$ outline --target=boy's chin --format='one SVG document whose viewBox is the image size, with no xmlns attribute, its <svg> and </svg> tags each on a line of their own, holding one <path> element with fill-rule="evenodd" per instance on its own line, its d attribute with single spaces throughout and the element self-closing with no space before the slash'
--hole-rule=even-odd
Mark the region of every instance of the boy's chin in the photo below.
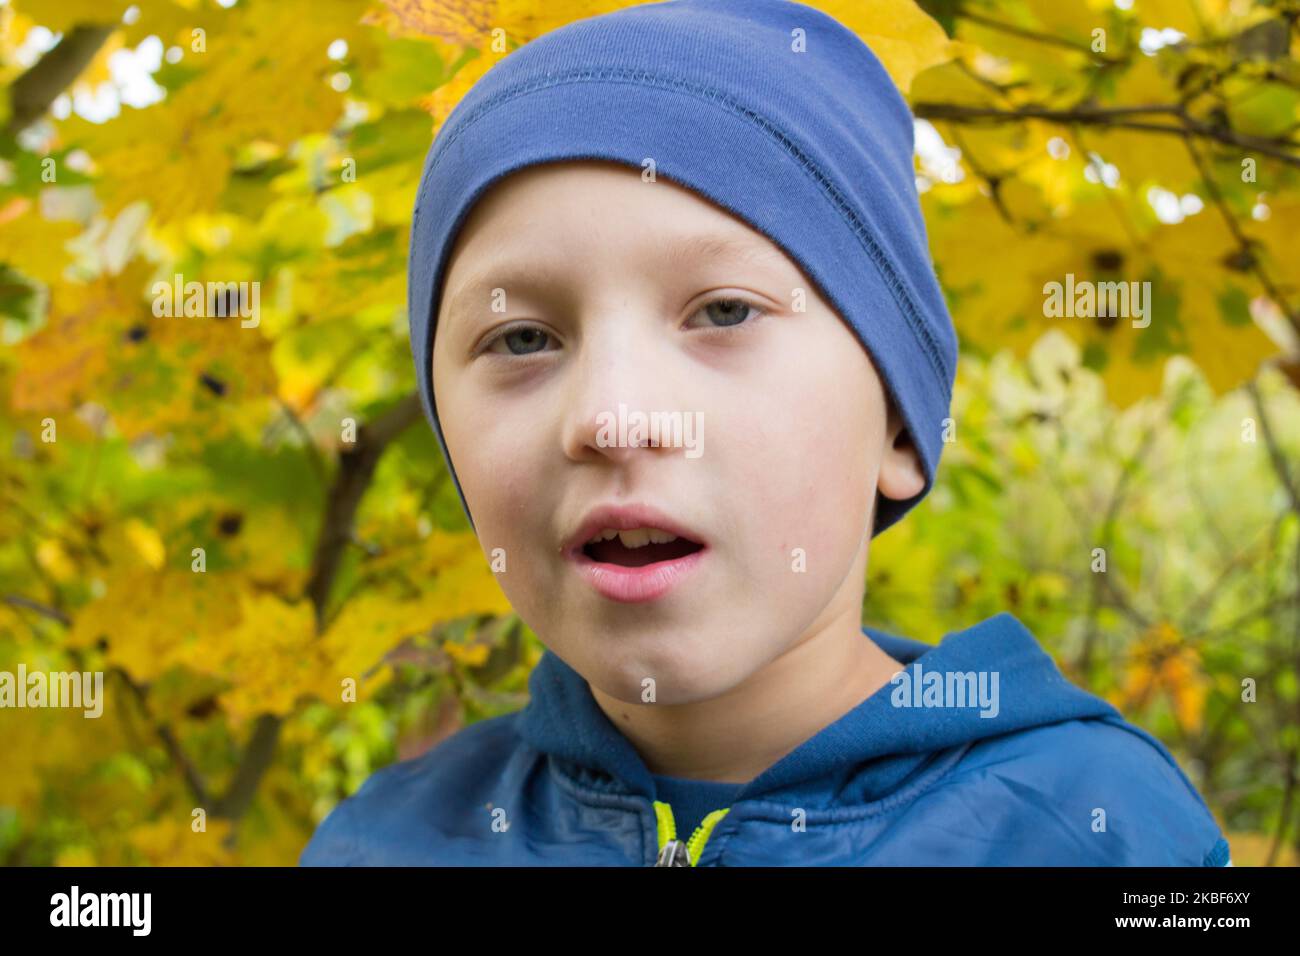
<svg viewBox="0 0 1300 956">
<path fill-rule="evenodd" d="M 590 683 L 599 688 L 608 696 L 630 704 L 684 705 L 702 702 L 722 695 L 743 681 L 750 673 L 734 655 L 713 647 L 706 653 L 676 656 L 670 660 L 649 661 L 644 657 L 618 655 L 613 659 L 606 657 L 592 668 L 596 673 L 584 675 Z M 753 669 L 757 670 L 761 663 L 755 660 Z"/>
</svg>

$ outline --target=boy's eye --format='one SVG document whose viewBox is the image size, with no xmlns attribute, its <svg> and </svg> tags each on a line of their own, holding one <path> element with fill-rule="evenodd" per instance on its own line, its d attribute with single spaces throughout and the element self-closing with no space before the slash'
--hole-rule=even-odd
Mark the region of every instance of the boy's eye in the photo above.
<svg viewBox="0 0 1300 956">
<path fill-rule="evenodd" d="M 724 329 L 740 325 L 761 312 L 745 300 L 737 298 L 719 298 L 707 303 L 694 313 L 691 317 L 704 316 L 706 321 L 702 328 Z"/>
<path fill-rule="evenodd" d="M 763 314 L 761 309 L 757 308 L 744 299 L 727 297 L 715 299 L 705 304 L 689 318 L 688 325 L 698 317 L 703 316 L 705 321 L 700 327 L 702 331 L 724 333 L 748 323 L 752 325 L 755 318 Z M 533 326 L 517 326 L 498 333 L 483 346 L 480 351 L 506 355 L 523 356 L 547 350 L 553 337 L 543 329 Z"/>
<path fill-rule="evenodd" d="M 541 329 L 530 326 L 522 326 L 506 330 L 493 338 L 483 351 L 502 352 L 497 346 L 503 344 L 510 354 L 517 355 L 524 355 L 545 350 L 549 335 Z"/>
</svg>

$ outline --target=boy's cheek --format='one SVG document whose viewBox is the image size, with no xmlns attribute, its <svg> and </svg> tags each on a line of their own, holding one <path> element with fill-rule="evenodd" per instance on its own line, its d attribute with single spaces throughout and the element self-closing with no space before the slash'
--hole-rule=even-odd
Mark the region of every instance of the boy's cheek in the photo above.
<svg viewBox="0 0 1300 956">
<path fill-rule="evenodd" d="M 454 408 L 444 421 L 444 432 L 459 481 L 477 526 L 482 522 L 496 524 L 498 519 L 513 515 L 516 519 L 527 502 L 536 500 L 546 486 L 539 475 L 536 453 L 533 447 L 538 430 L 536 424 L 516 423 L 506 416 L 493 413 L 490 407 L 481 407 L 471 414 L 456 417 Z M 455 425 L 447 424 L 454 418 Z"/>
<path fill-rule="evenodd" d="M 552 541 L 556 533 L 541 494 L 542 485 L 521 459 L 499 460 L 486 453 L 481 457 L 464 455 L 453 459 L 471 513 L 480 546 L 499 584 L 513 604 L 540 574 L 539 564 L 547 557 L 548 549 L 558 552 L 558 540 Z"/>
<path fill-rule="evenodd" d="M 868 487 L 873 480 L 869 468 L 859 462 L 855 464 L 845 442 L 836 447 L 806 447 L 783 461 L 771 461 L 767 474 L 773 486 L 769 488 L 759 512 L 767 517 L 751 530 L 757 539 L 755 553 L 766 556 L 752 576 L 793 600 L 799 592 L 823 593 L 827 581 L 840 581 L 855 559 L 867 526 L 871 500 Z M 786 469 L 778 480 L 772 478 L 778 469 Z"/>
</svg>

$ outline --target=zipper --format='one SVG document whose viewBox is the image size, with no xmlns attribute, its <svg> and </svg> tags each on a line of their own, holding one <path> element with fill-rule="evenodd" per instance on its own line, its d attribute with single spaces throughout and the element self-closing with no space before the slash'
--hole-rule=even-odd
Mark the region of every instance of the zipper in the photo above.
<svg viewBox="0 0 1300 956">
<path fill-rule="evenodd" d="M 677 839 L 675 822 L 671 807 L 668 803 L 655 800 L 653 804 L 656 815 L 659 852 L 654 867 L 696 866 L 705 846 L 715 827 L 726 816 L 730 808 L 714 810 L 707 815 L 686 841 Z"/>
</svg>

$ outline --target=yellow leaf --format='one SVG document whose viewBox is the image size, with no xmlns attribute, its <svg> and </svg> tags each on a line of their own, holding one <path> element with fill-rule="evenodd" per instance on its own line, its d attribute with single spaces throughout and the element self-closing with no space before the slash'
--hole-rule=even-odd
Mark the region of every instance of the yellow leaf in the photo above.
<svg viewBox="0 0 1300 956">
<path fill-rule="evenodd" d="M 1134 8 L 1140 19 L 1142 25 L 1159 30 L 1174 29 L 1194 40 L 1204 36 L 1207 23 L 1204 4 L 1199 0 L 1141 0 Z"/>
<path fill-rule="evenodd" d="M 38 23 L 54 32 L 65 33 L 80 24 L 101 24 L 120 23 L 122 15 L 132 0 L 61 0 L 57 3 L 40 3 L 27 0 L 21 4 L 22 10 Z"/>
<path fill-rule="evenodd" d="M 61 867 L 88 867 L 97 865 L 94 851 L 90 847 L 82 846 L 68 847 L 60 849 L 56 855 L 54 865 Z"/>
<path fill-rule="evenodd" d="M 910 90 L 913 78 L 922 71 L 953 58 L 959 51 L 937 22 L 912 0 L 810 0 L 809 5 L 822 10 L 856 33 L 871 49 L 884 66 L 897 86 L 905 95 Z"/>
<path fill-rule="evenodd" d="M 445 121 L 458 103 L 478 81 L 496 63 L 496 57 L 480 52 L 477 56 L 470 60 L 459 69 L 449 81 L 418 100 L 419 106 L 433 116 L 435 131 Z"/>
<path fill-rule="evenodd" d="M 94 394 L 107 368 L 111 349 L 106 331 L 114 326 L 133 307 L 128 292 L 114 279 L 101 278 L 89 284 L 60 283 L 53 287 L 49 315 L 45 327 L 17 345 L 19 365 L 14 378 L 11 400 L 15 409 L 21 411 L 57 412 L 73 409 L 84 399 Z"/>
<path fill-rule="evenodd" d="M 1092 30 L 1105 26 L 1107 21 L 1107 9 L 1113 7 L 1113 0 L 1072 0 L 1066 4 L 1055 0 L 1028 0 L 1027 5 L 1042 32 L 1080 42 L 1091 42 Z"/>
<path fill-rule="evenodd" d="M 1057 329 L 1105 359 L 1101 372 L 1110 399 L 1122 407 L 1161 391 L 1166 360 L 1172 354 L 1187 354 L 1202 367 L 1211 386 L 1220 393 L 1252 376 L 1261 361 L 1277 353 L 1277 346 L 1255 323 L 1229 324 L 1221 313 L 1220 298 L 1231 281 L 1255 291 L 1254 279 L 1225 270 L 1224 261 L 1234 248 L 1234 239 L 1211 209 L 1175 224 L 1154 224 L 1136 247 L 1127 233 L 1132 225 L 1118 220 L 1110 202 L 1079 203 L 1069 214 L 1032 233 L 1014 218 L 1010 223 L 988 198 L 951 201 L 944 187 L 935 186 L 922 200 L 930 227 L 931 246 L 945 290 L 956 299 L 953 316 L 961 340 L 992 350 L 1006 346 L 1022 357 L 1046 330 Z M 1141 295 L 1150 292 L 1145 320 L 1134 313 L 1104 325 L 1095 318 L 1046 315 L 1046 284 L 1065 284 L 1067 273 L 1079 281 L 1153 282 L 1150 288 L 1136 286 Z M 985 249 L 999 249 L 997 269 L 990 269 Z M 1119 264 L 1103 272 L 1098 264 L 1109 259 Z M 1273 230 L 1280 241 L 1284 227 Z"/>
<path fill-rule="evenodd" d="M 442 643 L 441 647 L 448 655 L 463 666 L 470 667 L 480 667 L 485 664 L 490 654 L 491 647 L 484 643 L 463 644 L 452 640 L 447 640 Z"/>
<path fill-rule="evenodd" d="M 155 571 L 161 569 L 165 561 L 165 548 L 158 532 L 138 519 L 131 519 L 126 523 L 125 530 L 126 537 L 144 562 Z"/>
<path fill-rule="evenodd" d="M 76 567 L 61 544 L 57 539 L 45 539 L 38 544 L 36 550 L 36 559 L 39 566 L 61 583 L 72 580 L 76 574 Z"/>
<path fill-rule="evenodd" d="M 107 642 L 107 658 L 141 681 L 149 681 L 177 664 L 215 676 L 225 676 L 224 655 L 229 633 L 240 621 L 239 584 L 232 576 L 215 573 L 198 574 L 189 570 L 167 569 L 155 573 L 123 558 L 119 549 L 109 548 L 108 553 L 119 559 L 106 576 L 104 595 L 78 610 L 66 642 L 71 647 L 93 646 L 102 636 Z"/>
<path fill-rule="evenodd" d="M 103 715 L 98 719 L 86 719 L 83 710 L 68 708 L 32 708 L 3 711 L 3 750 L 4 772 L 0 773 L 0 805 L 18 809 L 21 815 L 31 814 L 40 817 L 42 794 L 48 794 L 51 780 L 67 779 L 108 756 L 135 745 L 125 736 L 126 722 L 112 717 L 115 689 L 106 675 L 103 690 L 106 701 Z M 57 669 L 70 669 L 74 666 L 69 661 Z M 4 669 L 12 671 L 16 668 L 11 660 Z M 34 664 L 28 662 L 29 669 L 36 670 Z"/>
<path fill-rule="evenodd" d="M 349 598 L 321 638 L 321 652 L 329 663 L 329 670 L 325 682 L 315 690 L 328 703 L 338 702 L 342 679 L 349 678 L 356 680 L 359 700 L 362 690 L 369 688 L 369 674 L 382 660 L 385 654 L 408 637 L 428 630 L 432 622 L 421 619 L 419 603 L 400 601 L 380 591 Z"/>
<path fill-rule="evenodd" d="M 42 215 L 38 205 L 27 198 L 15 197 L 0 208 L 0 259 L 27 276 L 51 284 L 58 281 L 70 259 L 66 244 L 82 232 L 82 226 L 75 221 L 50 219 Z"/>
<path fill-rule="evenodd" d="M 276 595 L 242 591 L 239 596 L 241 618 L 239 624 L 227 634 L 218 649 L 221 675 L 232 684 L 231 689 L 220 695 L 219 700 L 232 720 L 239 723 L 263 713 L 285 714 L 292 710 L 299 696 L 318 686 L 326 664 L 316 636 L 314 611 L 309 601 L 288 602 Z"/>
<path fill-rule="evenodd" d="M 129 834 L 128 841 L 150 866 L 230 866 L 236 863 L 235 857 L 225 846 L 225 841 L 231 830 L 231 822 L 207 814 L 204 831 L 196 832 L 192 827 L 192 819 L 188 812 L 181 816 L 174 809 L 169 816 L 136 826 Z"/>
<path fill-rule="evenodd" d="M 910 98 L 913 103 L 925 102 L 972 106 L 989 105 L 992 99 L 990 89 L 967 69 L 956 58 L 918 73 L 911 84 Z"/>
<path fill-rule="evenodd" d="M 1146 707 L 1154 693 L 1161 692 L 1168 698 L 1176 721 L 1186 731 L 1199 730 L 1203 721 L 1205 703 L 1210 683 L 1201 668 L 1198 654 L 1169 622 L 1163 621 L 1151 627 L 1139 641 L 1126 668 L 1119 695 L 1121 709 Z"/>
</svg>

